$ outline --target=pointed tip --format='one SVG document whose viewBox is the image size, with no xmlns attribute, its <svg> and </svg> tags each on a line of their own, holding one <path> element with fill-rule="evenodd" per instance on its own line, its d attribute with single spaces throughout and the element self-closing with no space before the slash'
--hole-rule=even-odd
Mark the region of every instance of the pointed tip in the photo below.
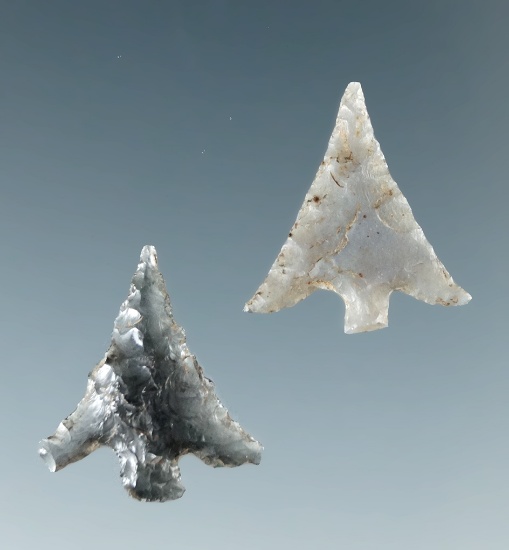
<svg viewBox="0 0 509 550">
<path fill-rule="evenodd" d="M 472 297 L 470 294 L 460 287 L 459 288 L 458 297 L 458 301 L 456 305 L 465 305 L 469 303 L 471 301 Z"/>
<path fill-rule="evenodd" d="M 343 96 L 343 100 L 346 99 L 352 99 L 359 100 L 363 102 L 365 101 L 363 91 L 360 82 L 350 82 L 346 88 Z"/>
<path fill-rule="evenodd" d="M 253 447 L 251 455 L 248 458 L 249 462 L 255 465 L 259 465 L 261 463 L 262 457 L 262 453 L 264 450 L 264 448 L 259 441 L 253 439 Z"/>
<path fill-rule="evenodd" d="M 360 82 L 352 81 L 347 86 L 345 91 L 354 92 L 362 91 L 362 87 Z"/>
<path fill-rule="evenodd" d="M 358 117 L 359 115 L 368 125 L 367 119 L 369 120 L 364 94 L 360 82 L 350 82 L 346 88 L 340 102 L 340 107 L 338 117 L 342 119 L 345 119 L 351 123 L 349 110 Z M 366 127 L 364 131 L 365 133 L 367 131 Z"/>
<path fill-rule="evenodd" d="M 261 291 L 259 290 L 245 305 L 243 311 L 250 313 L 268 313 L 275 310 L 268 306 L 266 296 L 268 295 L 263 290 Z"/>
<path fill-rule="evenodd" d="M 140 256 L 140 261 L 149 265 L 152 267 L 157 267 L 157 253 L 155 247 L 150 245 L 145 245 L 142 249 Z"/>
</svg>

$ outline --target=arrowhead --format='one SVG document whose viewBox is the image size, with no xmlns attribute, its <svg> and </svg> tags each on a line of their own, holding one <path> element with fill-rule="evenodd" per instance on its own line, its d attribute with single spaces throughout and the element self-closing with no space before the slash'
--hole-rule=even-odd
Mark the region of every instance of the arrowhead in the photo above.
<svg viewBox="0 0 509 550">
<path fill-rule="evenodd" d="M 119 457 L 123 484 L 132 496 L 141 500 L 164 501 L 181 497 L 185 489 L 180 482 L 179 457 L 191 452 L 212 466 L 238 466 L 247 462 L 259 464 L 262 446 L 233 421 L 216 396 L 213 383 L 205 377 L 195 357 L 188 350 L 183 329 L 174 321 L 170 301 L 163 278 L 157 266 L 157 255 L 154 247 L 144 246 L 128 295 L 115 321 L 111 344 L 104 358 L 90 373 L 86 393 L 74 412 L 60 424 L 55 434 L 42 441 L 39 452 L 52 472 L 86 456 L 103 444 L 114 449 Z"/>
<path fill-rule="evenodd" d="M 345 91 L 326 153 L 287 239 L 265 280 L 243 311 L 268 313 L 292 306 L 319 288 L 333 291 L 342 297 L 345 303 L 345 333 L 368 331 L 386 327 L 388 322 L 389 295 L 397 289 L 431 304 L 465 305 L 472 297 L 456 284 L 436 255 L 413 216 L 409 204 L 390 175 L 385 158 L 374 135 L 360 83 L 351 82 Z"/>
</svg>

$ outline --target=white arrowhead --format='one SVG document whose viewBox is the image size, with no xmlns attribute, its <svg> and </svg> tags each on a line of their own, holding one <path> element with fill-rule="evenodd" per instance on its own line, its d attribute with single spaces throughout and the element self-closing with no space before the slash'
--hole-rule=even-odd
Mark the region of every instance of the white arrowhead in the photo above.
<svg viewBox="0 0 509 550">
<path fill-rule="evenodd" d="M 345 333 L 353 333 L 374 330 L 388 326 L 389 297 L 393 290 L 399 290 L 430 304 L 463 305 L 472 297 L 455 283 L 437 256 L 414 218 L 408 203 L 390 174 L 383 154 L 373 132 L 360 83 L 349 83 L 342 99 L 335 125 L 325 155 L 287 239 L 265 280 L 245 307 L 245 311 L 267 313 L 293 306 L 319 288 L 330 290 L 341 296 L 345 303 Z"/>
<path fill-rule="evenodd" d="M 122 305 L 114 326 L 111 345 L 104 358 L 90 373 L 86 392 L 75 411 L 61 423 L 54 434 L 41 442 L 39 453 L 53 472 L 83 458 L 102 445 L 112 447 L 119 457 L 123 484 L 132 496 L 141 500 L 162 501 L 179 498 L 184 493 L 177 460 L 182 456 L 191 452 L 211 466 L 238 466 L 245 463 L 260 463 L 262 446 L 233 421 L 217 398 L 212 381 L 206 378 L 195 357 L 189 352 L 183 329 L 174 321 L 170 302 L 163 278 L 157 266 L 155 247 L 145 246 L 126 301 Z"/>
</svg>

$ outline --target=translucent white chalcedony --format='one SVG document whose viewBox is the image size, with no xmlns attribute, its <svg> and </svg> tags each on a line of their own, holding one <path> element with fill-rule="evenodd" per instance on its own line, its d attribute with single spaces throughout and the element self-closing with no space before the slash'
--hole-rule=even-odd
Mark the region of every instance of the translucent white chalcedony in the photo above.
<svg viewBox="0 0 509 550">
<path fill-rule="evenodd" d="M 287 239 L 265 280 L 243 311 L 268 313 L 292 306 L 318 289 L 330 290 L 341 296 L 345 303 L 345 333 L 353 333 L 374 330 L 388 326 L 389 297 L 393 290 L 399 290 L 430 304 L 463 305 L 472 297 L 455 283 L 435 253 L 415 219 L 407 201 L 392 178 L 379 144 L 375 138 L 360 83 L 349 83 L 341 102 L 336 123 L 325 155 Z"/>
<path fill-rule="evenodd" d="M 211 466 L 238 466 L 247 462 L 259 464 L 262 446 L 234 422 L 215 394 L 213 382 L 205 377 L 196 359 L 188 350 L 183 329 L 174 321 L 170 302 L 163 278 L 158 268 L 155 247 L 145 246 L 126 301 L 122 305 L 114 326 L 111 345 L 104 358 L 90 373 L 86 393 L 74 412 L 61 423 L 54 434 L 41 442 L 39 453 L 53 472 L 86 456 L 102 444 L 114 449 L 119 457 L 123 484 L 132 496 L 141 500 L 162 501 L 180 498 L 184 492 L 177 460 L 184 454 L 192 453 Z"/>
</svg>

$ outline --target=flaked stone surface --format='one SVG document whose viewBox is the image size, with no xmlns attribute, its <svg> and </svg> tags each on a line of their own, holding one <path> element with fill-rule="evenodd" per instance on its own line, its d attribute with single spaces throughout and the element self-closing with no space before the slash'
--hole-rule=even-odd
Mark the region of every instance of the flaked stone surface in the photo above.
<svg viewBox="0 0 509 550">
<path fill-rule="evenodd" d="M 330 290 L 341 296 L 345 303 L 345 333 L 355 333 L 379 329 L 388 326 L 389 295 L 396 289 L 430 304 L 463 305 L 471 299 L 470 295 L 457 285 L 438 258 L 415 219 L 408 203 L 390 174 L 379 144 L 375 138 L 360 83 L 353 82 L 348 85 L 341 102 L 335 126 L 325 155 L 287 239 L 265 280 L 245 307 L 244 311 L 264 313 L 274 312 L 294 305 L 318 289 Z"/>
<path fill-rule="evenodd" d="M 85 395 L 74 412 L 61 423 L 54 434 L 41 442 L 39 452 L 52 472 L 83 458 L 102 445 L 110 446 L 119 457 L 122 482 L 130 495 L 140 500 L 163 501 L 180 498 L 184 492 L 178 462 L 181 456 L 192 453 L 211 466 L 237 466 L 247 463 L 260 464 L 262 446 L 232 419 L 215 394 L 213 382 L 206 377 L 196 359 L 188 350 L 183 329 L 174 321 L 170 301 L 163 278 L 158 268 L 156 250 L 151 246 L 145 246 L 126 301 L 122 305 L 115 321 L 111 344 L 104 358 L 90 373 Z"/>
</svg>

